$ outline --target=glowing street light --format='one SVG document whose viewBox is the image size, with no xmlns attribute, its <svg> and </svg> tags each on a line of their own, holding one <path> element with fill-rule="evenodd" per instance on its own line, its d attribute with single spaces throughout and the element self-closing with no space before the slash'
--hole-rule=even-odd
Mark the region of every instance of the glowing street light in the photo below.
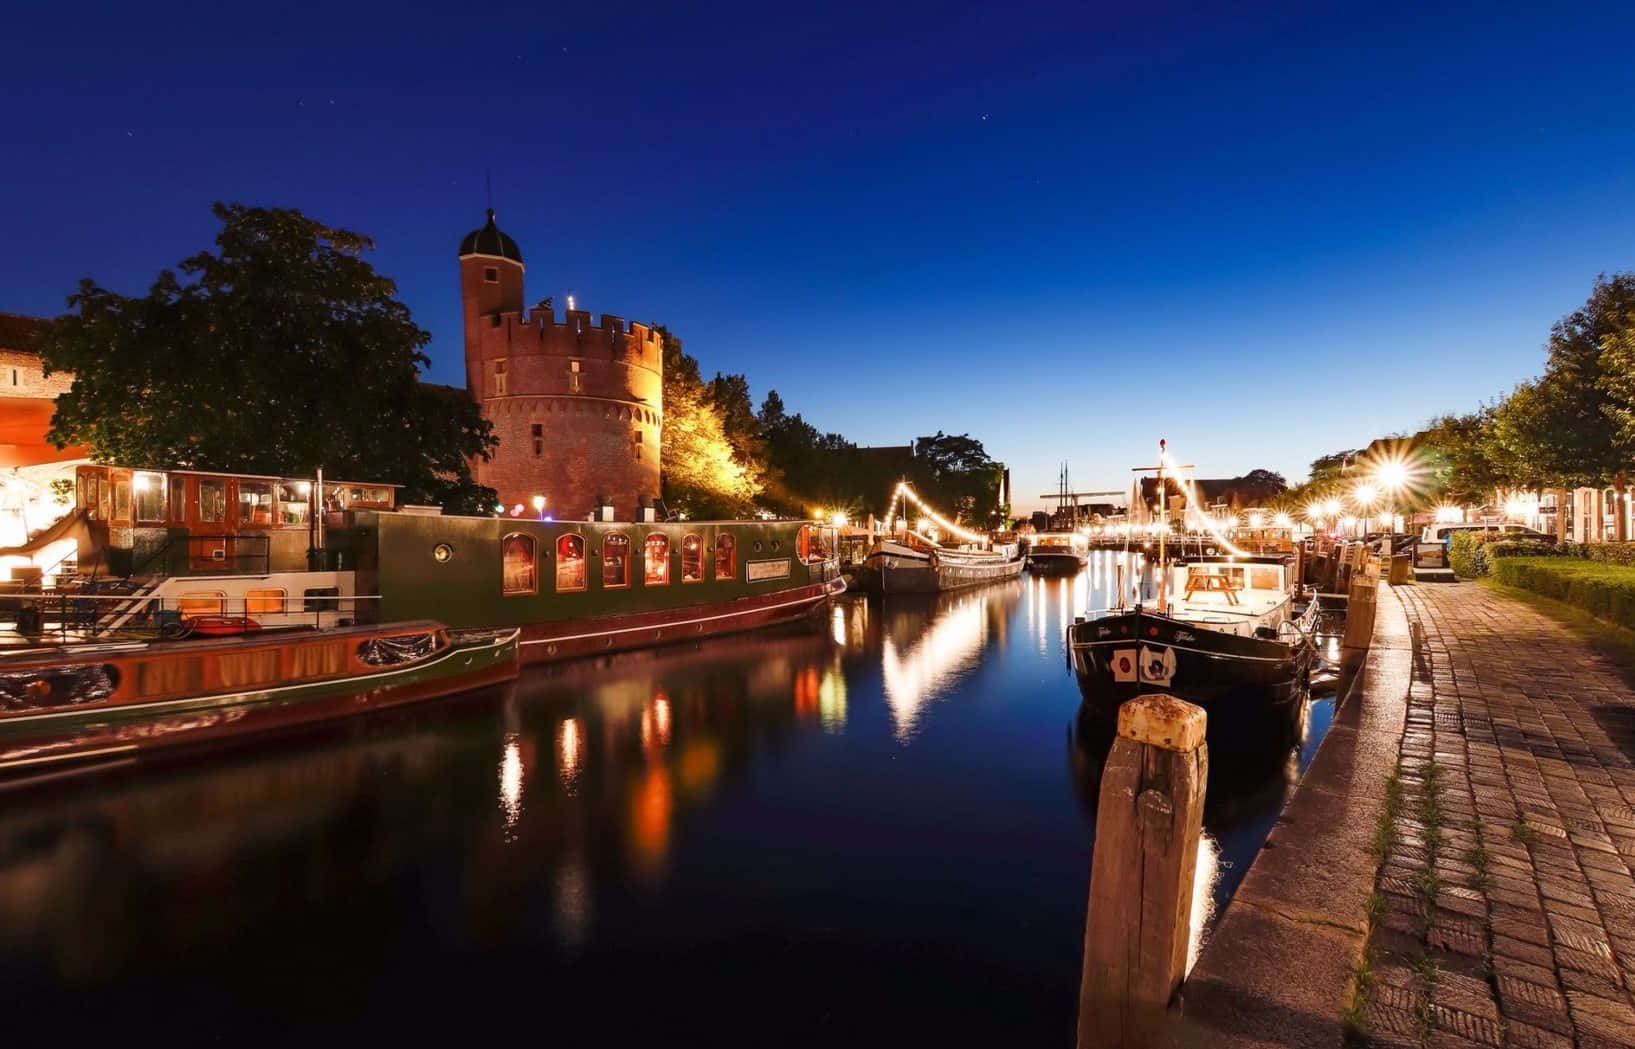
<svg viewBox="0 0 1635 1049">
<path fill-rule="evenodd" d="M 1375 502 L 1379 494 L 1373 484 L 1361 483 L 1353 491 L 1353 501 L 1361 508 L 1366 508 Z"/>
</svg>

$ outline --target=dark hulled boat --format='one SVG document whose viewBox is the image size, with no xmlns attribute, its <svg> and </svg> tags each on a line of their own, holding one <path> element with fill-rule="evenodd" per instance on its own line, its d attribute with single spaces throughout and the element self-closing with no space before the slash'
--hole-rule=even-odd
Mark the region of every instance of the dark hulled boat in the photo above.
<svg viewBox="0 0 1635 1049">
<path fill-rule="evenodd" d="M 1165 602 L 1163 610 L 1143 607 L 1112 609 L 1076 622 L 1069 627 L 1067 640 L 1075 676 L 1086 705 L 1111 717 L 1123 701 L 1144 693 L 1166 693 L 1200 706 L 1208 713 L 1210 741 L 1235 749 L 1277 741 L 1296 721 L 1317 651 L 1310 638 L 1318 610 L 1314 601 L 1298 612 L 1293 605 L 1294 569 L 1291 557 L 1221 557 L 1185 559 L 1169 567 L 1177 600 Z"/>
<path fill-rule="evenodd" d="M 1079 532 L 1035 534 L 1027 550 L 1026 561 L 1029 571 L 1041 574 L 1072 574 L 1082 569 L 1088 561 L 1088 538 Z"/>
</svg>

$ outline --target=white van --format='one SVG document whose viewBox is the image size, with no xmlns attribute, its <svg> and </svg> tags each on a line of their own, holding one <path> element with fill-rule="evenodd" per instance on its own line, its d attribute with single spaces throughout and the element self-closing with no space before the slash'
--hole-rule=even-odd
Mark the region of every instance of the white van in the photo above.
<svg viewBox="0 0 1635 1049">
<path fill-rule="evenodd" d="M 1438 523 L 1427 526 L 1421 538 L 1421 543 L 1440 545 L 1446 548 L 1453 533 L 1463 531 L 1479 531 L 1498 532 L 1517 539 L 1532 539 L 1550 543 L 1555 543 L 1555 536 L 1516 523 L 1481 523 Z"/>
</svg>

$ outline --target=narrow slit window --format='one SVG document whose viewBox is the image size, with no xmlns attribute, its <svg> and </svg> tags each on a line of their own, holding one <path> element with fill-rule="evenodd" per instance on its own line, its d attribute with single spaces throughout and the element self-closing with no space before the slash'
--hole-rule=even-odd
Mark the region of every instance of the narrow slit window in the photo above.
<svg viewBox="0 0 1635 1049">
<path fill-rule="evenodd" d="M 506 364 L 504 360 L 494 361 L 493 384 L 495 396 L 505 396 L 507 392 L 507 383 Z"/>
<path fill-rule="evenodd" d="M 540 456 L 543 452 L 543 425 L 539 423 L 534 423 L 531 427 L 531 434 L 533 446 L 533 455 Z"/>
<path fill-rule="evenodd" d="M 660 586 L 667 585 L 669 581 L 669 542 L 667 537 L 660 533 L 650 533 L 645 541 L 645 565 L 644 584 L 648 586 Z"/>
<path fill-rule="evenodd" d="M 723 532 L 717 535 L 715 541 L 715 580 L 736 579 L 736 540 L 732 533 Z"/>
<path fill-rule="evenodd" d="M 629 587 L 630 540 L 628 536 L 620 534 L 610 534 L 604 538 L 603 557 L 603 588 L 608 589 L 622 589 Z"/>
<path fill-rule="evenodd" d="M 704 559 L 702 538 L 696 534 L 686 534 L 682 543 L 681 566 L 681 579 L 683 583 L 695 583 L 704 581 L 703 557 Z"/>
</svg>

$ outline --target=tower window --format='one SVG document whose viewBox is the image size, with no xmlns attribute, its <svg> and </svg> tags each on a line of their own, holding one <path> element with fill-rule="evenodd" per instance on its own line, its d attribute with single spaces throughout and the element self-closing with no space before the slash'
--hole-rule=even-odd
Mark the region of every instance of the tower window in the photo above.
<svg viewBox="0 0 1635 1049">
<path fill-rule="evenodd" d="M 531 427 L 531 433 L 533 444 L 533 451 L 536 456 L 542 455 L 543 449 L 543 425 L 535 422 Z"/>
<path fill-rule="evenodd" d="M 643 438 L 641 431 L 633 431 L 632 450 L 634 461 L 642 461 Z"/>
<path fill-rule="evenodd" d="M 580 361 L 571 361 L 569 378 L 570 382 L 570 392 L 575 393 L 581 392 L 580 369 Z"/>
<path fill-rule="evenodd" d="M 499 283 L 499 275 L 497 267 L 484 267 L 484 281 L 487 283 Z"/>
<path fill-rule="evenodd" d="M 507 392 L 506 375 L 506 361 L 500 359 L 494 363 L 494 396 L 505 396 Z"/>
</svg>

